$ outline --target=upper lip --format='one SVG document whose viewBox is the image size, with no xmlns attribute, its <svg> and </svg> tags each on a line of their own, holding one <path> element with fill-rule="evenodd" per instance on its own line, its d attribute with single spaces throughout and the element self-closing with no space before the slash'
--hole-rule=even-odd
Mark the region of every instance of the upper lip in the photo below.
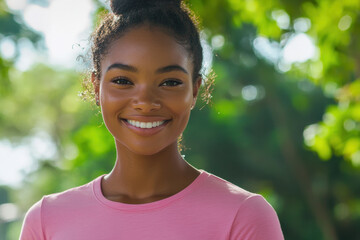
<svg viewBox="0 0 360 240">
<path fill-rule="evenodd" d="M 121 117 L 121 119 L 132 120 L 142 122 L 149 122 L 164 121 L 169 120 L 171 119 L 159 116 L 129 116 L 127 117 Z"/>
</svg>

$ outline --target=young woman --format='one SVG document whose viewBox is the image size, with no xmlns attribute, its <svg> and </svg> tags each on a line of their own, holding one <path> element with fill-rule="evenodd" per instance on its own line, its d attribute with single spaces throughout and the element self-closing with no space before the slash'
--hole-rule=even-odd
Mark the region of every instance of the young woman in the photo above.
<svg viewBox="0 0 360 240">
<path fill-rule="evenodd" d="M 20 239 L 88 239 L 148 239 L 165 240 L 212 239 L 216 240 L 227 239 L 256 239 L 279 240 L 283 238 L 279 222 L 275 212 L 262 196 L 247 191 L 204 170 L 196 169 L 184 160 L 178 151 L 177 140 L 187 125 L 191 110 L 195 105 L 202 79 L 200 72 L 202 65 L 202 51 L 198 31 L 190 13 L 179 0 L 137 1 L 133 0 L 115 1 L 111 2 L 112 13 L 108 14 L 94 33 L 92 39 L 93 72 L 92 81 L 96 102 L 100 107 L 105 124 L 115 140 L 117 153 L 115 166 L 109 174 L 101 176 L 87 184 L 61 193 L 45 196 L 29 210 L 25 218 Z"/>
</svg>

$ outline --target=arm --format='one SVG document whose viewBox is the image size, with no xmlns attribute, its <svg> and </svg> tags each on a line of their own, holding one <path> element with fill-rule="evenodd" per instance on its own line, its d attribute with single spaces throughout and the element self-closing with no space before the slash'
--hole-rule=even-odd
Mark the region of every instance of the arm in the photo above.
<svg viewBox="0 0 360 240">
<path fill-rule="evenodd" d="M 43 233 L 41 211 L 42 205 L 42 201 L 44 200 L 40 200 L 40 201 L 33 205 L 28 211 L 25 216 L 20 236 L 20 240 L 45 240 L 44 234 Z"/>
<path fill-rule="evenodd" d="M 230 236 L 230 240 L 264 240 L 262 239 L 271 240 L 282 240 L 284 239 L 279 221 L 276 213 L 270 204 L 260 195 L 253 195 L 245 200 L 240 207 L 236 215 L 231 229 Z"/>
</svg>

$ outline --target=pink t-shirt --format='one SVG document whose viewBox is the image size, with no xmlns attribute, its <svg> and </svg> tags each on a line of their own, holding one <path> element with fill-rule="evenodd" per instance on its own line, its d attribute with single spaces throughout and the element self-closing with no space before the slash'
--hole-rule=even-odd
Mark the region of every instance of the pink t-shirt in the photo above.
<svg viewBox="0 0 360 240">
<path fill-rule="evenodd" d="M 201 174 L 188 186 L 181 191 L 167 198 L 150 203 L 140 204 L 129 204 L 110 201 L 103 196 L 101 189 L 101 176 L 85 185 L 68 190 L 64 192 L 45 196 L 38 202 L 30 208 L 25 217 L 20 238 L 22 240 L 39 240 L 43 239 L 60 240 L 105 240 L 109 239 L 144 240 L 240 240 L 258 240 L 262 239 L 271 240 L 282 240 L 283 236 L 277 215 L 269 203 L 260 195 L 251 193 L 229 182 L 201 169 Z"/>
</svg>

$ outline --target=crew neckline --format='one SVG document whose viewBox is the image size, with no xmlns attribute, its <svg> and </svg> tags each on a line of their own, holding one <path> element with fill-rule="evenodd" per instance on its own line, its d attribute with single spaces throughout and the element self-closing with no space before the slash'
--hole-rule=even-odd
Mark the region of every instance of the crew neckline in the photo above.
<svg viewBox="0 0 360 240">
<path fill-rule="evenodd" d="M 132 204 L 112 201 L 107 199 L 103 194 L 101 188 L 101 181 L 105 174 L 100 176 L 93 181 L 93 191 L 96 199 L 102 204 L 106 206 L 114 209 L 130 211 L 140 211 L 152 209 L 161 207 L 165 206 L 174 201 L 183 197 L 188 194 L 201 184 L 201 182 L 211 174 L 202 169 L 197 169 L 201 172 L 198 177 L 186 187 L 177 193 L 169 197 L 163 199 L 148 203 L 136 204 Z"/>
</svg>

